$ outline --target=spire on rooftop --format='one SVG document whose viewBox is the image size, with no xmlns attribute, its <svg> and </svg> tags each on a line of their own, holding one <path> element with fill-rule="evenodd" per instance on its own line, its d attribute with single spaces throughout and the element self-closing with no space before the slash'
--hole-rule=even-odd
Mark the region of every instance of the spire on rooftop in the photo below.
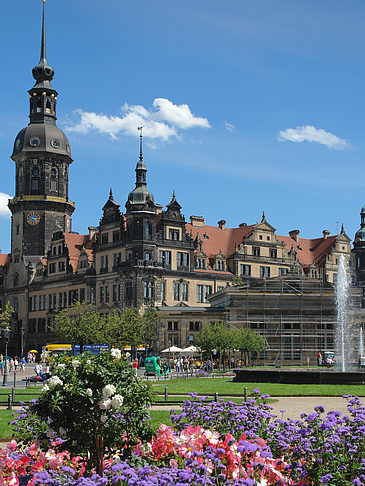
<svg viewBox="0 0 365 486">
<path fill-rule="evenodd" d="M 50 82 L 54 76 L 54 71 L 49 65 L 46 59 L 46 38 L 45 7 L 45 1 L 43 1 L 42 27 L 41 46 L 41 53 L 39 63 L 33 68 L 32 72 L 33 76 L 36 81 L 34 88 L 47 88 L 52 89 Z"/>
</svg>

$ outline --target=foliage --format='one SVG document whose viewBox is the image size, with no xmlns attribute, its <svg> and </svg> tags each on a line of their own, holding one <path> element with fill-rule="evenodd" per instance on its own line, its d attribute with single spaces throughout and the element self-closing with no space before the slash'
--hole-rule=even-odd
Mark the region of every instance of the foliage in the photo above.
<svg viewBox="0 0 365 486">
<path fill-rule="evenodd" d="M 210 322 L 200 334 L 195 337 L 194 344 L 210 354 L 211 355 L 214 349 L 223 353 L 229 350 L 237 349 L 238 350 L 245 354 L 246 362 L 247 363 L 252 352 L 258 352 L 266 349 L 266 343 L 264 338 L 259 334 L 250 328 L 230 329 L 222 321 Z"/>
<path fill-rule="evenodd" d="M 10 325 L 10 324 L 14 310 L 12 306 L 11 307 L 10 302 L 7 302 L 5 308 L 6 309 L 1 310 L 0 313 L 0 328 L 4 328 Z"/>
<path fill-rule="evenodd" d="M 57 358 L 53 376 L 49 379 L 37 401 L 31 404 L 28 411 L 24 412 L 16 422 L 16 438 L 21 439 L 29 428 L 29 422 L 35 420 L 31 431 L 36 439 L 44 448 L 49 446 L 49 442 L 58 438 L 62 440 L 61 448 L 65 447 L 72 454 L 89 456 L 89 466 L 96 463 L 98 449 L 107 448 L 109 452 L 121 449 L 124 456 L 130 454 L 131 448 L 139 438 L 146 441 L 151 434 L 148 418 L 147 408 L 151 402 L 151 393 L 148 385 L 139 379 L 132 368 L 121 357 L 121 351 L 113 349 L 111 353 L 103 353 L 99 356 L 82 355 L 72 359 L 65 357 Z"/>
<path fill-rule="evenodd" d="M 147 308 L 142 315 L 136 308 L 127 308 L 123 312 L 118 309 L 106 314 L 100 315 L 96 310 L 94 305 L 85 303 L 75 302 L 74 306 L 63 310 L 56 315 L 55 320 L 55 325 L 56 331 L 60 339 L 70 344 L 80 344 L 82 348 L 86 344 L 106 344 L 112 346 L 116 346 L 122 349 L 127 346 L 136 347 L 142 345 L 147 345 L 152 346 L 156 338 L 159 319 L 154 308 Z"/>
<path fill-rule="evenodd" d="M 106 333 L 104 319 L 99 313 L 97 313 L 94 305 L 85 303 L 75 302 L 74 306 L 61 310 L 55 317 L 55 327 L 58 337 L 67 344 L 78 344 L 82 347 L 86 344 L 105 344 Z"/>
</svg>

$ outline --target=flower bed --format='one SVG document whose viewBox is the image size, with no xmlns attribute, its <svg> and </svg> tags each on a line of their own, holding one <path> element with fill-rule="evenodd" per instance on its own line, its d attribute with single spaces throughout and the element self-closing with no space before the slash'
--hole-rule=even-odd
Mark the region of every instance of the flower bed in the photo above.
<svg viewBox="0 0 365 486">
<path fill-rule="evenodd" d="M 59 379 L 52 379 L 39 402 L 46 421 L 41 423 L 41 416 L 34 417 L 28 410 L 19 410 L 19 419 L 14 420 L 15 427 L 23 432 L 28 444 L 18 444 L 14 441 L 0 451 L 0 486 L 37 485 L 61 486 L 142 485 L 156 485 L 181 486 L 186 484 L 223 486 L 256 485 L 326 486 L 365 485 L 365 407 L 357 397 L 348 396 L 348 415 L 335 411 L 325 412 L 322 406 L 315 407 L 313 414 L 303 415 L 300 420 L 284 420 L 274 416 L 271 407 L 264 403 L 268 396 L 260 396 L 258 390 L 254 390 L 253 395 L 247 402 L 239 405 L 233 402 L 208 402 L 206 398 L 191 393 L 191 399 L 185 402 L 179 415 L 171 411 L 172 427 L 161 425 L 151 439 L 122 432 L 122 424 L 134 422 L 131 416 L 125 417 L 129 390 L 120 382 L 113 386 L 111 374 L 97 389 L 91 379 L 92 363 L 84 362 L 66 364 L 58 369 Z M 57 422 L 49 416 L 51 412 L 46 397 L 55 406 L 54 398 L 49 395 L 56 389 L 59 397 L 65 397 L 65 393 L 77 398 L 75 389 L 64 383 L 72 376 L 79 383 L 84 374 L 87 378 L 84 390 L 79 393 L 84 402 L 77 401 L 77 408 L 82 403 L 96 404 L 90 408 L 94 421 L 99 432 L 105 430 L 110 438 L 100 463 L 91 462 L 92 456 L 84 452 L 77 455 L 77 443 L 69 427 L 61 427 L 61 415 L 56 413 Z M 111 420 L 118 424 L 114 438 L 111 429 L 103 429 L 105 423 Z M 102 362 L 104 367 L 109 367 L 105 356 Z M 35 403 L 29 410 L 34 412 L 38 409 Z M 131 376 L 128 386 L 134 388 Z M 134 410 L 129 408 L 128 414 L 133 416 Z M 83 418 L 87 420 L 87 413 L 83 410 Z M 104 469 L 102 476 L 95 473 Z M 135 389 L 139 390 L 141 385 L 137 383 Z M 116 364 L 115 359 L 109 369 Z"/>
</svg>

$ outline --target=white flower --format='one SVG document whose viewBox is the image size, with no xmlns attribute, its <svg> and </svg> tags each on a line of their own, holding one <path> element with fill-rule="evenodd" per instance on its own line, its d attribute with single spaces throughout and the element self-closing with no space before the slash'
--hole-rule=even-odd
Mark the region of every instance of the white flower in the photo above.
<svg viewBox="0 0 365 486">
<path fill-rule="evenodd" d="M 64 387 L 64 390 L 67 392 L 72 391 L 72 385 L 68 384 L 67 383 Z"/>
<path fill-rule="evenodd" d="M 92 397 L 93 394 L 92 389 L 88 388 L 86 390 L 86 395 L 90 397 Z"/>
<path fill-rule="evenodd" d="M 99 403 L 99 408 L 102 410 L 109 410 L 111 407 L 111 400 L 109 399 L 102 399 Z"/>
<path fill-rule="evenodd" d="M 74 369 L 75 368 L 76 369 L 80 364 L 79 360 L 75 359 L 72 361 L 72 365 Z"/>
<path fill-rule="evenodd" d="M 121 350 L 117 349 L 118 348 L 114 348 L 112 349 L 111 349 L 110 353 L 113 358 L 117 359 L 121 359 Z"/>
<path fill-rule="evenodd" d="M 60 363 L 57 365 L 57 369 L 60 369 L 65 368 L 66 364 L 65 366 L 65 363 Z"/>
<path fill-rule="evenodd" d="M 116 387 L 113 385 L 112 384 L 108 384 L 103 388 L 102 393 L 104 398 L 108 398 L 112 396 L 116 391 Z"/>
<path fill-rule="evenodd" d="M 44 392 L 48 391 L 50 389 L 48 385 L 46 384 L 42 387 L 41 391 Z"/>
<path fill-rule="evenodd" d="M 59 431 L 60 436 L 62 436 L 66 434 L 66 430 L 62 427 L 61 428 L 60 426 Z"/>
<path fill-rule="evenodd" d="M 108 417 L 107 415 L 102 415 L 100 418 L 101 422 L 104 423 L 107 421 Z"/>
<path fill-rule="evenodd" d="M 46 436 L 51 439 L 55 438 L 57 435 L 57 433 L 52 429 L 48 429 L 46 432 Z"/>
<path fill-rule="evenodd" d="M 48 380 L 48 384 L 50 387 L 58 385 L 63 385 L 63 383 L 62 381 L 58 376 L 54 375 Z"/>
<path fill-rule="evenodd" d="M 114 407 L 118 407 L 122 406 L 123 402 L 124 399 L 122 395 L 117 394 L 113 396 L 111 400 L 111 406 Z"/>
<path fill-rule="evenodd" d="M 87 365 L 91 365 L 91 361 L 89 358 L 86 362 Z"/>
</svg>

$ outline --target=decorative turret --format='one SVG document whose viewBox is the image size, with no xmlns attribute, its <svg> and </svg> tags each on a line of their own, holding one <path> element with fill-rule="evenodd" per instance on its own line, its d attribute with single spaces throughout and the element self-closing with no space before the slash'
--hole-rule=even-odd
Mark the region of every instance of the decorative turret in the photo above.
<svg viewBox="0 0 365 486">
<path fill-rule="evenodd" d="M 136 186 L 134 190 L 129 194 L 126 206 L 127 211 L 151 211 L 155 212 L 154 198 L 151 192 L 147 188 L 147 181 L 146 177 L 147 169 L 145 164 L 143 160 L 142 145 L 143 136 L 142 133 L 143 126 L 137 128 L 140 132 L 140 151 L 139 160 L 136 166 L 135 173 L 136 171 Z"/>
</svg>

